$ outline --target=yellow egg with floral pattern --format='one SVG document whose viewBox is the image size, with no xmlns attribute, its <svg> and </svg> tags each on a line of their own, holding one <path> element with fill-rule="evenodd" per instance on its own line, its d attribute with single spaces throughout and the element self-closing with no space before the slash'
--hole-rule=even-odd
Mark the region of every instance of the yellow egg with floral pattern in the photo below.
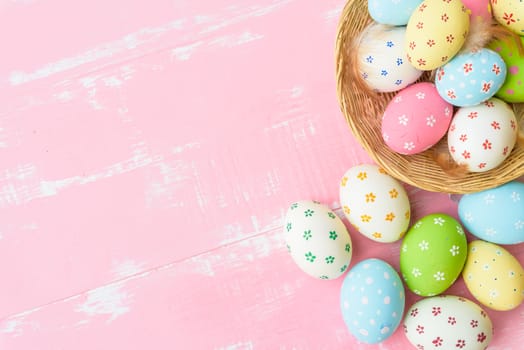
<svg viewBox="0 0 524 350">
<path fill-rule="evenodd" d="M 441 66 L 450 60 L 460 50 L 464 43 L 468 33 L 470 20 L 468 12 L 466 8 L 460 0 L 424 0 L 412 14 L 406 28 L 405 45 L 408 61 L 416 68 L 422 70 L 432 70 Z"/>
<path fill-rule="evenodd" d="M 493 12 L 493 16 L 497 22 L 511 31 L 521 36 L 524 36 L 524 2 L 521 0 L 491 0 L 491 4 Z"/>
</svg>

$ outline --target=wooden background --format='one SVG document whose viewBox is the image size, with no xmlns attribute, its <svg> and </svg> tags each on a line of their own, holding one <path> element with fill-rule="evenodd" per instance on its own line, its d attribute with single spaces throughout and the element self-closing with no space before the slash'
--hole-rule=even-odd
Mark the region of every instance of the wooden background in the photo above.
<svg viewBox="0 0 524 350">
<path fill-rule="evenodd" d="M 58 0 L 0 0 L 0 244 L 0 350 L 101 349 L 405 349 L 409 347 L 401 330 L 382 345 L 359 345 L 346 329 L 339 310 L 339 292 L 342 280 L 318 281 L 301 272 L 286 253 L 281 224 L 289 203 L 302 199 L 320 200 L 342 215 L 338 201 L 338 180 L 350 166 L 371 161 L 351 135 L 337 104 L 335 89 L 334 46 L 337 22 L 344 2 L 339 0 L 153 0 L 70 1 Z M 495 336 L 491 349 L 520 349 L 524 338 L 524 315 L 522 307 L 506 313 L 487 311 L 495 323 Z M 447 194 L 431 193 L 408 187 L 414 219 L 436 211 L 456 216 L 456 203 Z M 351 229 L 355 251 L 352 264 L 369 257 L 380 257 L 398 268 L 399 243 L 381 244 L 370 241 Z M 448 293 L 469 295 L 460 280 Z M 523 247 L 511 246 L 509 250 L 524 259 Z M 408 292 L 408 304 L 417 299 Z"/>
</svg>

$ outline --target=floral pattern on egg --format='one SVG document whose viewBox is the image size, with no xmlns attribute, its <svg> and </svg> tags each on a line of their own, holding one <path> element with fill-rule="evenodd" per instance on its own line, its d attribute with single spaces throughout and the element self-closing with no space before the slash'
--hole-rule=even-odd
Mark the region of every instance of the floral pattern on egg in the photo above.
<svg viewBox="0 0 524 350">
<path fill-rule="evenodd" d="M 407 155 L 419 153 L 431 147 L 439 141 L 446 133 L 452 118 L 453 110 L 453 106 L 448 102 L 441 98 L 434 84 L 427 82 L 420 82 L 412 85 L 402 90 L 390 101 L 385 110 L 382 118 L 381 127 L 382 137 L 389 148 L 398 153 Z"/>
<path fill-rule="evenodd" d="M 451 295 L 442 296 L 423 299 L 414 304 L 406 313 L 404 321 L 404 331 L 409 342 L 418 349 L 447 349 L 480 350 L 485 349 L 490 343 L 492 336 L 492 323 L 487 313 L 473 302 L 465 298 Z"/>
<path fill-rule="evenodd" d="M 373 24 L 365 28 L 362 34 L 362 38 L 357 50 L 357 63 L 360 75 L 369 88 L 379 92 L 385 92 L 398 91 L 416 81 L 422 73 L 407 62 L 406 55 L 403 44 L 405 36 L 405 27 L 391 27 Z"/>
<path fill-rule="evenodd" d="M 401 245 L 400 260 L 400 270 L 408 288 L 416 294 L 423 296 L 434 296 L 443 292 L 453 284 L 459 275 L 466 260 L 467 248 L 467 243 L 463 228 L 458 221 L 448 215 L 437 213 L 425 216 L 416 222 L 406 235 Z"/>
<path fill-rule="evenodd" d="M 517 138 L 517 123 L 515 115 L 511 107 L 501 100 L 496 98 L 492 98 L 478 105 L 459 108 L 452 121 L 448 134 L 448 146 L 450 154 L 457 164 L 466 165 L 471 172 L 484 172 L 497 167 L 508 157 L 514 146 Z"/>
<path fill-rule="evenodd" d="M 300 269 L 313 277 L 326 280 L 340 277 L 348 269 L 352 254 L 352 243 L 348 232 L 341 219 L 326 206 L 318 202 L 305 200 L 291 204 L 286 215 L 284 229 L 284 235 L 287 248 L 294 261 Z"/>
<path fill-rule="evenodd" d="M 475 52 L 463 53 L 457 55 L 451 60 L 443 66 L 438 69 L 436 73 L 435 85 L 441 97 L 448 102 L 456 106 L 471 106 L 476 105 L 492 97 L 500 89 L 504 82 L 506 77 L 506 65 L 503 59 L 494 51 L 484 48 Z"/>
<path fill-rule="evenodd" d="M 344 214 L 352 225 L 361 233 L 372 240 L 380 242 L 392 242 L 402 238 L 408 227 L 411 213 L 409 201 L 406 191 L 398 181 L 390 176 L 380 167 L 370 164 L 363 164 L 350 168 L 343 177 L 340 186 L 340 199 Z"/>
<path fill-rule="evenodd" d="M 417 8 L 411 16 L 406 29 L 406 37 L 405 46 L 408 60 L 415 68 L 423 70 L 432 70 L 448 62 L 461 48 L 467 36 L 469 28 L 469 16 L 466 8 L 460 0 L 424 0 Z"/>
<path fill-rule="evenodd" d="M 524 35 L 524 2 L 521 0 L 491 0 L 491 4 L 493 12 L 493 16 L 498 23 L 510 30 L 519 35 Z"/>
</svg>

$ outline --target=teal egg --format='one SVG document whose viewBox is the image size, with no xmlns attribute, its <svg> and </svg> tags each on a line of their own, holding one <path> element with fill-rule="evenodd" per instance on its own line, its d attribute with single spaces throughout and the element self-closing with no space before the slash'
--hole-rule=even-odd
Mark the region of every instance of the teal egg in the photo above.
<svg viewBox="0 0 524 350">
<path fill-rule="evenodd" d="M 524 242 L 524 183 L 516 181 L 512 181 L 501 186 L 479 192 L 464 195 L 459 201 L 458 210 L 459 217 L 466 229 L 475 236 L 485 241 L 498 244 L 516 244 Z"/>
<path fill-rule="evenodd" d="M 356 264 L 345 277 L 341 290 L 340 300 L 343 319 L 350 333 L 361 342 L 372 344 L 384 341 L 393 334 L 401 322 L 405 305 L 405 294 L 403 284 L 396 270 L 389 264 L 379 259 L 367 259 Z"/>
</svg>

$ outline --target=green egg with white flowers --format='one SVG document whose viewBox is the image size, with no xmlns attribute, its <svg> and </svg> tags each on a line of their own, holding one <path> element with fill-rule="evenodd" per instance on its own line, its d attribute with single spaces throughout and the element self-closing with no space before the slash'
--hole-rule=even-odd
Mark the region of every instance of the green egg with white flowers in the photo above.
<svg viewBox="0 0 524 350">
<path fill-rule="evenodd" d="M 467 255 L 467 240 L 461 225 L 455 218 L 443 213 L 436 213 L 425 216 L 419 220 L 409 229 L 402 242 L 400 254 L 400 268 L 401 274 L 408 288 L 417 295 L 424 296 L 434 296 L 442 293 L 452 285 L 460 275 L 464 266 Z"/>
</svg>

